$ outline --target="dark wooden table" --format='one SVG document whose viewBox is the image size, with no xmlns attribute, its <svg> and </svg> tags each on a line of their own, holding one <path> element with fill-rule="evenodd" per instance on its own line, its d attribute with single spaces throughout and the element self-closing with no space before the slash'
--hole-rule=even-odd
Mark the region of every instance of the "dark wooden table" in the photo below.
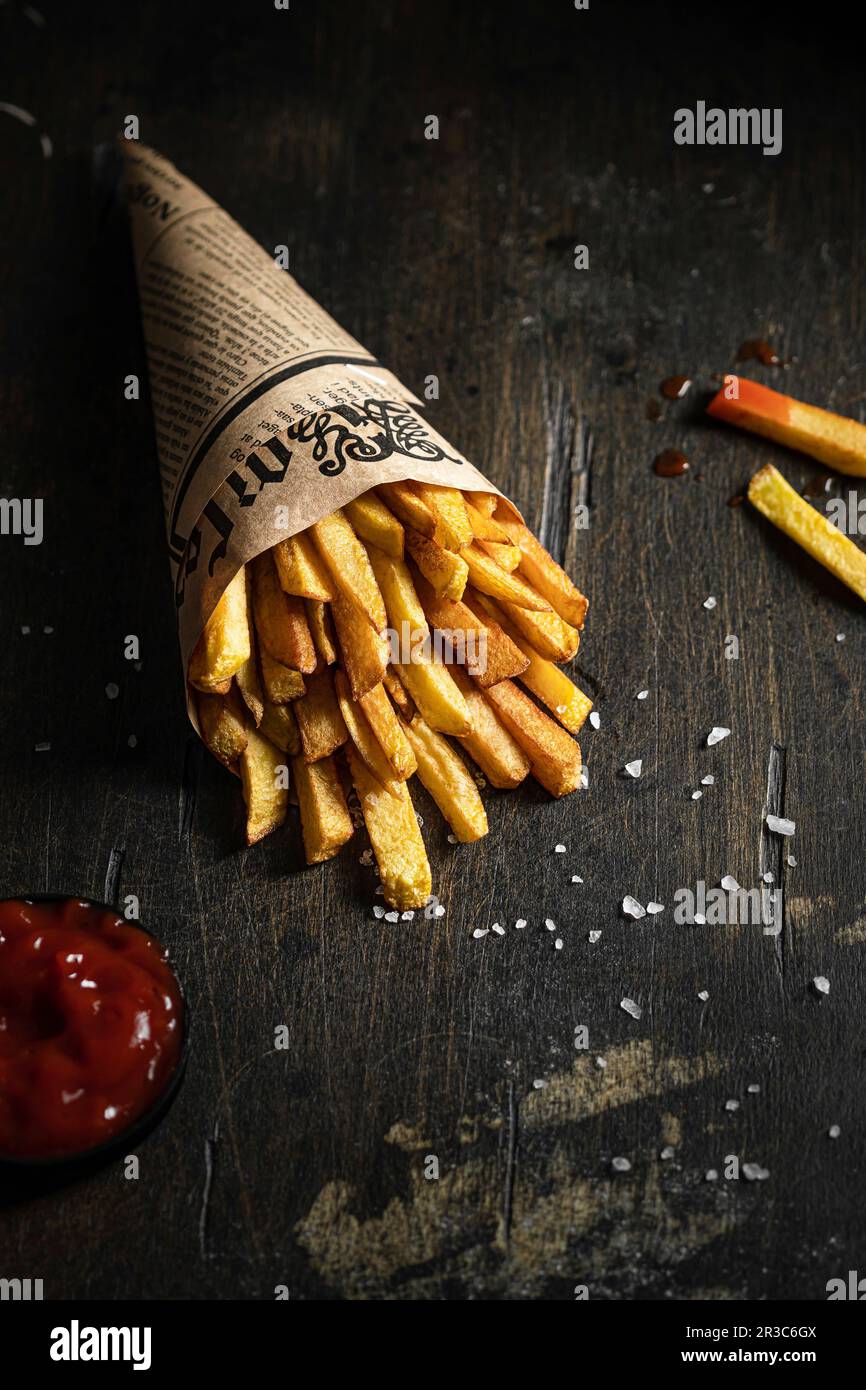
<svg viewBox="0 0 866 1390">
<path fill-rule="evenodd" d="M 582 1283 L 596 1299 L 824 1299 L 827 1280 L 863 1265 L 864 615 L 860 604 L 747 508 L 726 505 L 766 459 L 801 488 L 820 471 L 806 459 L 703 420 L 705 399 L 745 338 L 768 337 L 794 365 L 750 373 L 800 397 L 864 419 L 864 94 L 857 53 L 826 7 L 808 26 L 693 6 L 424 4 L 247 6 L 71 6 L 40 0 L 44 27 L 11 4 L 0 10 L 4 99 L 34 114 L 34 127 L 2 112 L 2 495 L 45 498 L 44 544 L 3 536 L 1 890 L 140 897 L 142 920 L 168 942 L 191 999 L 195 1041 L 184 1090 L 165 1123 L 141 1147 L 137 1182 L 117 1164 L 80 1183 L 26 1195 L 7 1184 L 0 1220 L 0 1276 L 43 1277 L 46 1297 L 270 1298 L 281 1284 L 294 1299 L 570 1299 Z M 299 281 L 413 389 L 440 377 L 432 419 L 518 503 L 592 599 L 576 673 L 602 718 L 582 739 L 591 786 L 557 805 L 536 787 L 486 796 L 492 833 L 476 847 L 453 846 L 426 793 L 417 793 L 444 919 L 377 922 L 363 836 L 335 863 L 304 869 L 295 828 L 245 851 L 237 787 L 200 749 L 184 716 L 149 403 L 124 400 L 123 377 L 145 370 L 130 254 L 105 148 L 132 112 L 146 141 L 165 152 L 269 247 L 286 242 Z M 759 925 L 683 926 L 673 920 L 674 891 L 729 874 L 750 888 L 769 867 L 785 889 L 783 933 L 768 938 Z M 696 102 L 784 108 L 784 151 L 674 146 L 673 110 Z M 680 371 L 696 379 L 688 397 L 647 418 L 661 378 Z M 652 475 L 652 458 L 669 445 L 686 450 L 692 472 L 667 482 Z M 634 923 L 620 912 L 624 895 L 666 903 L 664 914 Z M 798 825 L 785 847 L 762 830 L 767 805 Z M 766 1180 L 725 1179 L 726 1155 L 769 1169 Z M 124 660 L 124 638 L 141 638 L 141 670 Z M 731 738 L 707 749 L 711 726 L 729 726 Z M 589 270 L 574 269 L 574 245 L 589 247 Z M 427 115 L 439 116 L 440 140 L 424 140 Z M 639 781 L 621 775 L 630 758 L 644 759 Z M 588 528 L 570 525 L 579 501 L 588 505 Z M 574 1048 L 576 1026 L 589 1028 L 589 1051 Z"/>
</svg>

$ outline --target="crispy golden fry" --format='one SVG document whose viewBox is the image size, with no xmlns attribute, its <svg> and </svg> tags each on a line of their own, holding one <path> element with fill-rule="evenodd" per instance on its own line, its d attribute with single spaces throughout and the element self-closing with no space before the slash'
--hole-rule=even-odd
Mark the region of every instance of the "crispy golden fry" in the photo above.
<svg viewBox="0 0 866 1390">
<path fill-rule="evenodd" d="M 416 816 L 406 783 L 401 781 L 391 784 L 396 790 L 385 789 L 370 771 L 351 742 L 346 751 L 352 778 L 359 797 L 361 808 L 382 881 L 385 899 L 390 906 L 399 910 L 420 908 L 428 901 L 431 890 L 431 872 Z"/>
<path fill-rule="evenodd" d="M 442 735 L 431 729 L 417 713 L 411 724 L 406 726 L 406 733 L 418 762 L 418 776 L 437 804 L 459 842 L 470 843 L 483 837 L 488 831 L 487 816 L 475 782 L 459 755 Z"/>
<path fill-rule="evenodd" d="M 507 601 L 530 611 L 549 612 L 552 605 L 516 574 L 510 574 L 499 567 L 496 562 L 475 543 L 465 547 L 461 553 L 467 563 L 471 584 L 481 592 L 503 601 Z"/>
<path fill-rule="evenodd" d="M 382 684 L 396 706 L 404 720 L 409 721 L 414 715 L 416 706 L 397 675 L 392 669 L 388 668 L 383 675 Z"/>
<path fill-rule="evenodd" d="M 284 754 L 257 730 L 249 726 L 247 730 L 248 743 L 240 758 L 240 771 L 247 811 L 247 841 L 250 846 L 282 824 L 286 817 L 288 802 L 288 771 Z"/>
<path fill-rule="evenodd" d="M 503 543 L 510 543 L 508 534 L 504 528 L 492 515 L 492 509 L 488 512 L 481 511 L 467 496 L 465 503 L 473 535 L 479 541 L 484 540 Z M 490 494 L 494 509 L 496 504 L 496 497 Z"/>
<path fill-rule="evenodd" d="M 262 679 L 266 701 L 275 704 L 284 704 L 300 698 L 305 692 L 305 682 L 301 673 L 274 660 L 262 646 L 259 654 Z"/>
<path fill-rule="evenodd" d="M 463 640 L 463 652 L 455 651 L 455 657 L 463 656 L 465 660 L 454 663 L 473 666 L 472 673 L 483 688 L 500 680 L 519 675 L 528 667 L 529 659 L 506 634 L 500 624 L 492 618 L 476 613 L 464 601 L 456 602 L 435 594 L 423 580 L 419 579 L 418 590 L 426 614 L 433 627 L 439 631 L 460 634 Z"/>
<path fill-rule="evenodd" d="M 260 726 L 264 710 L 264 696 L 258 662 L 257 647 L 253 617 L 252 574 L 251 566 L 247 565 L 245 571 L 247 602 L 247 611 L 250 647 L 250 657 L 236 673 L 235 680 L 240 695 L 256 726 Z"/>
<path fill-rule="evenodd" d="M 333 598 L 333 585 L 323 564 L 308 535 L 302 532 L 280 542 L 273 547 L 274 560 L 281 588 L 288 594 L 310 600 L 329 601 Z"/>
<path fill-rule="evenodd" d="M 315 647 L 321 662 L 327 665 L 332 665 L 337 661 L 338 656 L 330 608 L 325 603 L 312 600 L 305 600 L 305 611 Z"/>
<path fill-rule="evenodd" d="M 465 702 L 448 669 L 440 662 L 418 652 L 412 662 L 394 666 L 401 681 L 408 690 L 418 709 L 431 727 L 441 732 L 460 736 L 470 731 L 470 722 Z"/>
<path fill-rule="evenodd" d="M 855 476 L 866 476 L 866 424 L 805 403 L 744 378 L 737 378 L 737 397 L 730 398 L 728 384 L 721 388 L 707 408 L 708 414 L 765 436 L 810 455 L 836 471 Z"/>
<path fill-rule="evenodd" d="M 509 603 L 497 604 L 487 596 L 468 590 L 464 600 L 474 610 L 493 617 L 504 626 L 508 623 L 511 627 L 517 628 L 539 654 L 554 662 L 564 663 L 573 659 L 579 648 L 580 632 L 553 612 L 536 613 Z"/>
<path fill-rule="evenodd" d="M 333 753 L 346 742 L 348 734 L 335 693 L 333 679 L 329 669 L 325 668 L 320 672 L 306 678 L 306 694 L 294 703 L 293 710 L 298 726 L 304 757 L 307 762 L 314 762 Z"/>
<path fill-rule="evenodd" d="M 748 495 L 750 502 L 766 517 L 851 589 L 866 602 L 866 553 L 834 526 L 830 520 L 801 497 L 772 465 L 765 465 L 750 481 Z"/>
<path fill-rule="evenodd" d="M 458 668 L 452 673 L 466 702 L 472 725 L 471 732 L 461 737 L 460 742 L 493 786 L 502 789 L 513 788 L 520 784 L 530 771 L 530 762 L 518 743 L 503 725 L 479 688 Z"/>
<path fill-rule="evenodd" d="M 362 704 L 352 699 L 348 681 L 344 673 L 338 670 L 335 676 L 335 688 L 340 710 L 351 740 L 370 770 L 384 786 L 390 788 L 398 779 L 367 719 Z"/>
<path fill-rule="evenodd" d="M 389 647 L 386 638 L 374 630 L 365 616 L 350 602 L 339 596 L 332 602 L 331 611 L 337 634 L 342 661 L 349 678 L 354 699 L 358 700 L 382 681 L 387 667 Z"/>
<path fill-rule="evenodd" d="M 230 770 L 237 772 L 237 760 L 246 747 L 248 741 L 242 706 L 234 691 L 226 697 L 200 692 L 197 696 L 198 717 L 203 741 L 211 753 Z"/>
<path fill-rule="evenodd" d="M 414 489 L 410 482 L 399 482 L 380 486 L 377 491 L 382 499 L 401 520 L 405 524 L 425 535 L 433 537 L 436 527 L 436 517 Z"/>
<path fill-rule="evenodd" d="M 404 560 L 396 560 L 372 546 L 367 547 L 371 565 L 384 600 L 389 626 L 402 638 L 405 631 L 410 642 L 415 645 L 423 641 L 429 634 L 427 621 L 407 564 Z"/>
<path fill-rule="evenodd" d="M 194 648 L 189 665 L 189 682 L 199 689 L 209 693 L 223 687 L 245 663 L 251 655 L 245 567 L 242 567 L 231 580 L 219 600 Z"/>
<path fill-rule="evenodd" d="M 364 614 L 377 632 L 382 632 L 386 625 L 385 607 L 364 546 L 355 533 L 350 522 L 343 511 L 337 510 L 308 529 L 336 587 L 343 596 Z"/>
<path fill-rule="evenodd" d="M 520 632 L 516 625 L 499 608 L 498 617 L 507 634 L 528 659 L 528 665 L 519 678 L 555 715 L 561 724 L 573 735 L 577 735 L 592 708 L 592 701 L 551 661 L 540 655 Z"/>
<path fill-rule="evenodd" d="M 316 652 L 305 616 L 302 600 L 284 593 L 279 583 L 272 555 L 268 551 L 258 555 L 253 563 L 253 589 L 255 624 L 261 650 L 282 665 L 299 671 L 304 674 L 312 673 L 317 663 Z"/>
<path fill-rule="evenodd" d="M 484 516 L 493 517 L 498 504 L 498 494 L 494 493 L 475 491 L 468 491 L 464 493 L 465 500 Z"/>
<path fill-rule="evenodd" d="M 294 784 L 297 794 L 306 860 L 308 864 L 315 864 L 333 857 L 351 837 L 354 830 L 346 799 L 333 757 L 326 757 L 312 764 L 306 763 L 302 757 L 293 759 L 292 767 Z"/>
<path fill-rule="evenodd" d="M 553 559 L 528 528 L 520 523 L 512 520 L 502 520 L 500 524 L 514 544 L 518 546 L 521 553 L 520 573 L 549 604 L 564 621 L 579 629 L 583 627 L 588 606 L 588 600 L 576 587 L 566 573 Z"/>
<path fill-rule="evenodd" d="M 569 735 L 544 713 L 511 681 L 504 681 L 485 692 L 487 698 L 507 728 L 529 757 L 533 776 L 553 795 L 558 797 L 574 790 L 580 785 L 582 764 L 579 746 Z"/>
<path fill-rule="evenodd" d="M 402 559 L 404 552 L 404 530 L 401 524 L 381 499 L 371 491 L 345 505 L 344 509 L 357 535 L 364 541 L 368 541 L 395 559 Z"/>
<path fill-rule="evenodd" d="M 522 557 L 520 549 L 509 541 L 504 543 L 483 540 L 479 540 L 477 543 L 485 553 L 491 557 L 499 567 L 512 575 L 520 566 Z"/>
<path fill-rule="evenodd" d="M 473 534 L 463 497 L 459 489 L 415 482 L 414 487 L 417 493 L 436 519 L 435 538 L 445 549 L 458 550 L 472 542 Z"/>
<path fill-rule="evenodd" d="M 468 567 L 465 560 L 458 554 L 443 547 L 433 538 L 425 536 L 411 528 L 406 528 L 405 543 L 417 568 L 435 591 L 455 600 L 462 598 L 468 579 Z"/>
<path fill-rule="evenodd" d="M 392 770 L 390 775 L 404 781 L 415 772 L 417 767 L 415 756 L 390 701 L 384 684 L 379 684 L 360 699 L 359 703 L 380 746 Z M 414 706 L 405 694 L 398 678 L 391 673 L 391 678 L 406 703 L 401 709 L 401 713 L 405 710 L 404 717 L 411 719 L 414 713 Z"/>
<path fill-rule="evenodd" d="M 294 757 L 301 752 L 301 743 L 296 719 L 290 704 L 274 704 L 266 702 L 260 728 L 262 733 L 279 749 Z"/>
</svg>

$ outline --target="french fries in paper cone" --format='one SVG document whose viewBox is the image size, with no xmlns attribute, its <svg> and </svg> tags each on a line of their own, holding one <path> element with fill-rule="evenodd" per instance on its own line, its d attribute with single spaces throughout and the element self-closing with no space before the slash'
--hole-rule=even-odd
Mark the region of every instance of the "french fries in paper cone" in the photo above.
<svg viewBox="0 0 866 1390">
<path fill-rule="evenodd" d="M 416 398 L 330 318 L 219 206 L 153 150 L 124 141 L 126 176 L 190 719 L 215 757 L 239 776 L 246 803 L 249 844 L 280 828 L 288 815 L 291 776 L 306 859 L 312 864 L 334 856 L 354 832 L 348 797 L 357 795 L 389 905 L 407 911 L 426 904 L 432 874 L 409 791 L 413 776 L 423 782 L 459 841 L 474 841 L 488 832 L 479 783 L 514 788 L 531 773 L 557 797 L 580 785 L 581 753 L 574 738 L 591 704 L 553 663 L 575 655 L 587 600 L 523 524 L 520 514 L 419 412 Z"/>
</svg>

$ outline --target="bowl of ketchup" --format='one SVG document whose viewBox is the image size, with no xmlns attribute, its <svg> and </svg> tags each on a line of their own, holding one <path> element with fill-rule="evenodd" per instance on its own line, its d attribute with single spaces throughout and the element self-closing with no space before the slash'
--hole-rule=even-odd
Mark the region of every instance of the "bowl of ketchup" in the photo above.
<svg viewBox="0 0 866 1390">
<path fill-rule="evenodd" d="M 94 901 L 50 895 L 0 900 L 0 1165 L 47 1165 L 105 1159 L 121 1144 L 129 1146 L 161 1119 L 180 1087 L 188 1049 L 188 1017 L 182 988 L 159 941 L 138 923 L 128 921 L 108 906 Z"/>
</svg>

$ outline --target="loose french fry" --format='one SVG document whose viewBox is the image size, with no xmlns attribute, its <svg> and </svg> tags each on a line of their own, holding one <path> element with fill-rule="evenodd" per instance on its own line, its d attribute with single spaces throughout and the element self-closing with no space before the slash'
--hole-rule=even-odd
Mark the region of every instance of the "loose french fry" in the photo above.
<svg viewBox="0 0 866 1390">
<path fill-rule="evenodd" d="M 331 611 L 335 626 L 342 660 L 350 681 L 353 697 L 358 700 L 382 681 L 387 667 L 389 647 L 386 638 L 374 630 L 364 614 L 346 599 L 339 596 L 332 602 Z"/>
<path fill-rule="evenodd" d="M 740 426 L 810 455 L 836 471 L 855 476 L 866 476 L 866 425 L 797 400 L 752 381 L 737 377 L 738 398 L 728 399 L 729 382 L 720 390 L 707 408 L 709 414 L 728 423 Z"/>
<path fill-rule="evenodd" d="M 509 620 L 511 626 L 516 627 L 539 654 L 554 662 L 564 663 L 573 659 L 579 648 L 580 632 L 553 612 L 537 613 L 510 603 L 497 604 L 488 597 L 468 590 L 463 600 L 475 611 L 479 611 L 493 617 L 498 621 Z"/>
<path fill-rule="evenodd" d="M 458 550 L 472 542 L 473 534 L 463 497 L 458 489 L 422 483 L 414 483 L 415 490 L 433 514 L 436 520 L 435 538 L 445 549 Z"/>
<path fill-rule="evenodd" d="M 333 596 L 333 585 L 318 554 L 307 533 L 299 533 L 280 542 L 273 547 L 274 560 L 281 588 L 288 594 L 311 600 L 330 601 Z"/>
<path fill-rule="evenodd" d="M 361 698 L 359 703 L 380 746 L 392 770 L 391 775 L 404 781 L 416 771 L 417 761 L 390 701 L 384 684 L 379 684 Z M 405 699 L 406 718 L 411 719 L 414 713 L 414 705 L 408 700 L 397 676 L 392 676 L 393 682 Z"/>
<path fill-rule="evenodd" d="M 558 797 L 574 790 L 580 785 L 582 764 L 579 746 L 569 735 L 544 713 L 511 681 L 504 681 L 485 692 L 487 698 L 507 728 L 529 757 L 532 774 L 551 794 Z"/>
<path fill-rule="evenodd" d="M 468 564 L 471 585 L 481 592 L 503 601 L 510 602 L 530 611 L 547 612 L 551 611 L 551 604 L 516 574 L 510 574 L 499 567 L 495 561 L 476 544 L 465 546 L 461 554 Z"/>
<path fill-rule="evenodd" d="M 475 782 L 460 757 L 443 736 L 430 728 L 420 715 L 416 715 L 411 724 L 406 726 L 406 733 L 418 762 L 418 776 L 436 802 L 459 842 L 469 843 L 481 838 L 488 833 L 487 817 Z"/>
<path fill-rule="evenodd" d="M 500 524 L 511 540 L 519 548 L 521 555 L 520 572 L 533 587 L 565 622 L 579 629 L 583 627 L 588 606 L 588 600 L 576 587 L 566 573 L 549 554 L 527 527 L 517 521 L 503 520 Z"/>
<path fill-rule="evenodd" d="M 266 701 L 278 705 L 288 703 L 303 696 L 306 689 L 304 679 L 300 672 L 274 660 L 262 646 L 259 653 L 262 680 Z"/>
<path fill-rule="evenodd" d="M 344 509 L 356 533 L 362 540 L 370 542 L 395 559 L 402 559 L 404 552 L 404 533 L 403 526 L 379 497 L 371 491 L 345 505 Z"/>
<path fill-rule="evenodd" d="M 435 539 L 425 536 L 411 528 L 407 528 L 405 534 L 406 547 L 418 569 L 435 591 L 455 600 L 462 598 L 468 579 L 468 567 L 465 560 L 458 554 L 443 547 Z"/>
<path fill-rule="evenodd" d="M 866 553 L 834 526 L 830 520 L 801 497 L 772 465 L 765 465 L 750 481 L 748 495 L 750 502 L 766 517 L 866 602 Z"/>
<path fill-rule="evenodd" d="M 253 589 L 255 624 L 260 646 L 272 658 L 283 665 L 307 674 L 315 669 L 317 662 L 316 652 L 305 616 L 302 599 L 285 594 L 279 583 L 273 557 L 268 551 L 256 557 L 253 563 Z"/>
<path fill-rule="evenodd" d="M 314 600 L 305 600 L 305 612 L 318 656 L 325 665 L 333 665 L 338 658 L 330 609 L 325 603 Z"/>
<path fill-rule="evenodd" d="M 301 743 L 297 723 L 290 704 L 274 704 L 267 702 L 264 707 L 264 712 L 260 728 L 262 733 L 279 749 L 293 757 L 301 753 Z"/>
<path fill-rule="evenodd" d="M 393 669 L 388 668 L 383 675 L 382 684 L 394 703 L 403 719 L 409 721 L 414 715 L 416 706 L 396 673 Z"/>
<path fill-rule="evenodd" d="M 197 702 L 200 729 L 204 743 L 211 753 L 230 770 L 237 772 L 237 760 L 246 748 L 248 740 L 242 707 L 236 696 L 224 697 L 207 693 L 198 693 Z"/>
<path fill-rule="evenodd" d="M 486 687 L 504 679 L 522 674 L 529 664 L 528 658 L 506 634 L 498 622 L 486 616 L 480 616 L 465 603 L 453 601 L 435 594 L 423 580 L 419 579 L 418 590 L 427 618 L 434 628 L 445 633 L 452 633 L 462 639 L 463 652 L 455 651 L 456 663 L 470 666 L 480 685 Z"/>
<path fill-rule="evenodd" d="M 394 666 L 400 679 L 408 690 L 418 709 L 431 727 L 441 732 L 459 736 L 469 732 L 471 726 L 465 702 L 448 669 L 440 662 L 418 652 L 414 661 Z"/>
<path fill-rule="evenodd" d="M 385 603 L 388 621 L 391 629 L 399 635 L 402 642 L 404 636 L 413 646 L 421 642 L 429 635 L 427 621 L 407 564 L 404 560 L 396 560 L 371 545 L 367 549 L 374 574 Z"/>
<path fill-rule="evenodd" d="M 344 673 L 338 670 L 335 675 L 335 689 L 341 713 L 350 738 L 369 769 L 384 786 L 390 788 L 397 779 L 391 766 L 365 715 L 362 704 L 352 699 L 348 681 Z"/>
<path fill-rule="evenodd" d="M 405 524 L 425 535 L 432 537 L 436 529 L 436 517 L 414 489 L 410 482 L 399 482 L 380 486 L 377 491 L 384 502 Z"/>
<path fill-rule="evenodd" d="M 502 789 L 514 788 L 521 783 L 530 771 L 530 762 L 518 743 L 503 725 L 480 689 L 460 669 L 454 669 L 454 678 L 466 702 L 472 725 L 470 733 L 461 737 L 460 742 L 493 786 Z"/>
<path fill-rule="evenodd" d="M 333 757 L 326 757 L 312 764 L 306 763 L 303 758 L 294 758 L 292 764 L 294 785 L 297 793 L 305 855 L 308 864 L 315 864 L 333 857 L 352 836 L 354 829 L 342 786 Z"/>
<path fill-rule="evenodd" d="M 483 516 L 492 517 L 496 510 L 499 498 L 497 494 L 477 491 L 468 491 L 464 493 L 466 500 L 474 506 Z"/>
<path fill-rule="evenodd" d="M 326 668 L 320 672 L 306 678 L 306 694 L 294 703 L 293 710 L 298 726 L 304 758 L 308 762 L 314 762 L 333 753 L 346 742 L 348 734 L 335 693 L 331 672 Z"/>
<path fill-rule="evenodd" d="M 382 633 L 386 625 L 385 607 L 364 546 L 355 533 L 350 522 L 343 511 L 338 510 L 310 527 L 309 531 L 335 585 L 342 595 L 365 615 L 375 630 Z"/>
<path fill-rule="evenodd" d="M 563 726 L 573 735 L 577 735 L 592 708 L 592 701 L 551 661 L 539 654 L 503 612 L 498 608 L 497 615 L 506 633 L 527 657 L 528 665 L 518 678 L 552 711 Z M 492 601 L 485 605 L 492 609 Z"/>
<path fill-rule="evenodd" d="M 195 646 L 189 663 L 189 681 L 198 689 L 212 692 L 234 676 L 251 655 L 245 567 L 241 567 L 226 587 Z"/>
<path fill-rule="evenodd" d="M 520 567 L 522 557 L 520 549 L 509 541 L 504 543 L 491 541 L 479 540 L 478 544 L 484 552 L 490 556 L 500 568 L 512 574 Z"/>
<path fill-rule="evenodd" d="M 401 781 L 392 784 L 395 790 L 385 789 L 368 768 L 351 742 L 346 751 L 352 778 L 359 797 L 362 812 L 381 878 L 386 902 L 395 909 L 406 910 L 422 907 L 428 900 L 432 889 L 430 868 L 417 820 L 406 783 Z"/>
<path fill-rule="evenodd" d="M 286 817 L 288 802 L 288 772 L 284 754 L 257 730 L 249 726 L 247 730 L 248 743 L 240 758 L 240 771 L 247 811 L 247 841 L 250 846 L 282 824 Z"/>
</svg>

